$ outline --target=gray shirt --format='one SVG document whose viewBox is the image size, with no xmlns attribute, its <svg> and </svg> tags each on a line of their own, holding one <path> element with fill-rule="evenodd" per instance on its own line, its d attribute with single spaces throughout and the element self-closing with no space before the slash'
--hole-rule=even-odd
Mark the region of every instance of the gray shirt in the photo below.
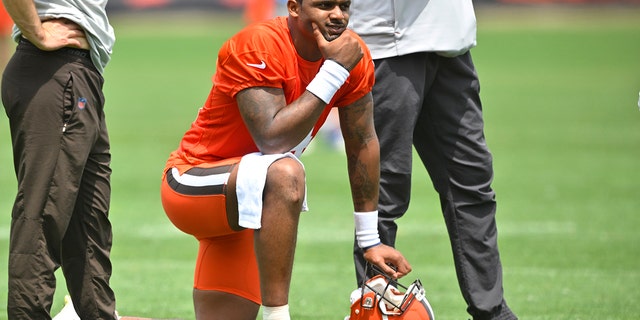
<svg viewBox="0 0 640 320">
<path fill-rule="evenodd" d="M 110 60 L 113 46 L 115 42 L 115 34 L 113 29 L 109 22 L 105 8 L 108 0 L 34 0 L 37 12 L 41 19 L 64 18 L 68 19 L 78 24 L 85 30 L 88 42 L 91 48 L 91 57 L 94 64 L 100 73 L 103 73 L 105 67 Z M 16 41 L 20 38 L 21 34 L 20 30 L 14 26 L 13 37 Z"/>
<path fill-rule="evenodd" d="M 456 56 L 464 53 L 476 45 L 476 20 L 472 0 L 352 0 L 350 12 L 350 27 L 363 38 L 370 50 L 374 59 L 404 55 L 417 52 L 434 52 L 446 56 Z"/>
</svg>

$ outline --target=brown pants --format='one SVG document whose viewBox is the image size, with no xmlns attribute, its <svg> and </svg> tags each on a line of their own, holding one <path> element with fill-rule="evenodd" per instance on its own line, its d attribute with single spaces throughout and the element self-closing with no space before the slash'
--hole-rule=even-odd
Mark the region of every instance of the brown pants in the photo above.
<svg viewBox="0 0 640 320">
<path fill-rule="evenodd" d="M 110 253 L 112 241 L 111 225 L 108 219 L 110 196 L 110 155 L 108 135 L 103 112 L 104 98 L 102 93 L 103 79 L 92 64 L 88 51 L 66 48 L 52 52 L 44 52 L 22 39 L 4 72 L 2 83 L 2 100 L 9 119 L 18 189 L 12 213 L 9 259 L 8 319 L 50 319 L 50 311 L 56 284 L 55 270 L 62 267 L 68 289 L 78 314 L 83 319 L 115 319 L 115 296 L 109 284 L 111 273 Z"/>
</svg>

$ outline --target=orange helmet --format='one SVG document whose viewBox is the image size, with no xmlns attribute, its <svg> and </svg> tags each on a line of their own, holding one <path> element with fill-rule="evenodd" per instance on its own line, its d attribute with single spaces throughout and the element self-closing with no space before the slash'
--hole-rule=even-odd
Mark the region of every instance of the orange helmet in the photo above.
<svg viewBox="0 0 640 320">
<path fill-rule="evenodd" d="M 396 281 L 385 275 L 379 270 L 375 269 L 378 274 L 365 281 L 362 287 L 353 291 L 351 295 L 351 311 L 349 316 L 344 320 L 434 320 L 434 313 L 426 297 L 425 292 L 420 280 L 416 280 L 407 288 Z"/>
</svg>

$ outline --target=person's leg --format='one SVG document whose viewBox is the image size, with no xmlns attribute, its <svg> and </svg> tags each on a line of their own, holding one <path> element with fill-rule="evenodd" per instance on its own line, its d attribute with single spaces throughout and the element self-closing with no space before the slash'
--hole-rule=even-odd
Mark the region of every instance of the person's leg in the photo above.
<svg viewBox="0 0 640 320">
<path fill-rule="evenodd" d="M 224 292 L 212 290 L 205 290 L 193 289 L 193 296 L 196 319 L 209 320 L 232 320 L 236 319 L 241 320 L 255 320 L 261 305 L 236 295 Z"/>
<path fill-rule="evenodd" d="M 270 317 L 275 315 L 274 319 L 289 319 L 288 302 L 299 218 L 305 195 L 306 186 L 304 169 L 298 160 L 287 157 L 274 161 L 268 168 L 263 195 L 263 205 L 260 229 L 255 230 L 254 243 L 256 258 L 258 264 L 262 304 L 265 308 L 263 315 L 264 319 L 273 319 Z M 232 229 L 238 230 L 237 198 L 235 193 L 237 170 L 234 170 L 229 179 L 227 198 L 227 205 L 228 223 Z"/>
<path fill-rule="evenodd" d="M 194 276 L 193 302 L 196 319 L 217 320 L 255 320 L 261 303 L 258 269 L 254 252 L 254 230 L 242 229 L 236 226 L 235 231 L 228 222 L 227 208 L 234 213 L 237 221 L 237 206 L 235 192 L 235 184 L 240 158 L 223 160 L 203 167 L 194 167 L 181 174 L 177 170 L 169 169 L 164 176 L 161 187 L 161 196 L 163 207 L 169 219 L 178 229 L 199 239 L 199 247 Z"/>
<path fill-rule="evenodd" d="M 70 157 L 66 162 L 70 168 L 84 168 L 79 186 L 67 182 L 66 190 L 78 189 L 78 194 L 70 223 L 63 238 L 62 249 L 62 267 L 70 295 L 81 319 L 115 319 L 115 295 L 109 284 L 112 270 L 110 255 L 112 240 L 112 231 L 108 215 L 110 203 L 110 163 L 111 159 L 109 141 L 103 110 L 103 98 L 101 93 L 91 97 L 92 93 L 101 92 L 102 79 L 96 71 L 84 69 L 74 72 L 75 77 L 68 87 L 67 102 L 72 112 L 63 140 L 65 151 Z M 54 174 L 54 181 L 65 183 L 64 171 Z"/>
<path fill-rule="evenodd" d="M 255 320 L 260 307 L 259 278 L 255 256 L 253 252 L 254 230 L 245 230 L 240 232 L 235 232 L 225 236 L 219 236 L 214 238 L 200 239 L 200 245 L 195 273 L 193 294 L 194 308 L 196 319 L 211 320 Z"/>
<path fill-rule="evenodd" d="M 48 319 L 56 283 L 54 272 L 61 263 L 60 254 L 62 239 L 71 217 L 83 168 L 68 166 L 69 156 L 63 142 L 63 126 L 70 111 L 61 103 L 64 99 L 64 87 L 70 80 L 70 73 L 65 69 L 70 59 L 51 53 L 43 53 L 22 43 L 4 73 L 2 90 L 3 102 L 10 120 L 15 166 L 18 183 L 18 191 L 12 214 L 9 260 L 8 315 L 12 319 Z M 68 180 L 61 184 L 51 178 L 60 173 L 77 178 L 75 182 Z M 74 187 L 67 189 L 71 183 Z"/>
<path fill-rule="evenodd" d="M 296 243 L 299 218 L 305 195 L 305 178 L 304 169 L 297 160 L 289 158 L 283 158 L 276 161 L 269 167 L 264 192 L 264 196 L 262 220 L 262 228 L 255 231 L 255 247 L 260 275 L 260 283 L 262 299 L 262 304 L 267 307 L 282 306 L 288 304 L 289 293 Z"/>
<path fill-rule="evenodd" d="M 468 312 L 476 319 L 516 319 L 503 301 L 502 270 L 497 243 L 497 231 L 495 219 L 496 208 L 495 195 L 491 187 L 493 177 L 492 156 L 486 144 L 484 134 L 484 124 L 479 93 L 479 82 L 469 53 L 456 58 L 445 58 L 431 53 L 431 57 L 437 69 L 432 70 L 437 76 L 426 97 L 423 110 L 415 130 L 414 144 L 440 196 L 443 213 L 449 233 L 457 275 L 462 294 L 468 305 Z M 494 317 L 499 314 L 504 314 L 504 318 Z"/>
<path fill-rule="evenodd" d="M 374 102 L 374 120 L 380 146 L 380 166 L 379 223 L 378 227 L 381 242 L 390 246 L 395 246 L 397 227 L 395 220 L 403 216 L 408 209 L 411 193 L 412 149 L 413 130 L 422 100 L 425 77 L 424 70 L 424 60 L 420 54 L 376 60 L 375 74 L 376 82 L 372 91 Z M 365 279 L 365 261 L 361 250 L 354 241 L 354 260 L 356 271 L 356 279 L 359 287 Z"/>
</svg>

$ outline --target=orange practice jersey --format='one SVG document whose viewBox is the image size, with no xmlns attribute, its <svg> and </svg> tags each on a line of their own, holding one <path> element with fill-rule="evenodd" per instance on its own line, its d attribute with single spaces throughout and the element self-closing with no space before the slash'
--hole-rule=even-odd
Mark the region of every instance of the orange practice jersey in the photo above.
<svg viewBox="0 0 640 320">
<path fill-rule="evenodd" d="M 252 87 L 271 87 L 282 88 L 288 104 L 294 101 L 305 91 L 308 84 L 315 76 L 322 64 L 323 60 L 313 62 L 307 61 L 298 56 L 289 33 L 286 17 L 278 17 L 267 21 L 250 25 L 224 43 L 218 56 L 216 73 L 213 78 L 213 86 L 204 105 L 199 111 L 198 116 L 184 136 L 178 149 L 172 153 L 167 163 L 167 168 L 177 167 L 181 172 L 194 165 L 213 162 L 254 152 L 259 151 L 241 117 L 235 96 L 241 90 Z M 312 131 L 311 138 L 315 135 L 326 119 L 332 107 L 339 107 L 351 104 L 370 92 L 374 83 L 374 64 L 365 44 L 360 40 L 366 54 L 353 70 L 345 83 L 334 96 Z"/>
<path fill-rule="evenodd" d="M 13 22 L 11 18 L 5 8 L 1 0 L 0 3 L 0 35 L 1 37 L 5 37 L 11 35 L 12 32 Z"/>
</svg>

